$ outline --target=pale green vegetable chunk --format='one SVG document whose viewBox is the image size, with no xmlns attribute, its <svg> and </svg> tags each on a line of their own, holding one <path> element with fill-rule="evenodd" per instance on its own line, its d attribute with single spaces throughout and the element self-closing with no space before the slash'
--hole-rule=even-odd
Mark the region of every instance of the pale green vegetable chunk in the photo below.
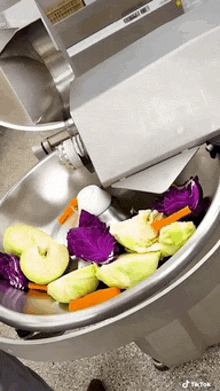
<svg viewBox="0 0 220 391">
<path fill-rule="evenodd" d="M 4 237 L 4 249 L 6 253 L 17 255 L 20 259 L 21 270 L 28 279 L 38 284 L 46 284 L 60 277 L 66 269 L 69 263 L 69 254 L 68 250 L 65 246 L 58 243 L 54 240 L 45 232 L 35 227 L 23 225 L 16 225 L 6 229 Z"/>
<path fill-rule="evenodd" d="M 50 240 L 46 248 L 41 248 L 36 244 L 31 245 L 23 251 L 20 257 L 20 263 L 21 269 L 24 274 L 29 280 L 34 282 L 37 284 L 47 284 L 57 279 L 63 274 L 67 267 L 69 263 L 69 254 L 68 250 L 65 246 L 58 243 L 53 240 Z"/>
<path fill-rule="evenodd" d="M 159 240 L 161 255 L 162 258 L 174 255 L 189 239 L 193 234 L 196 230 L 196 228 L 193 222 L 175 222 L 161 229 L 159 237 Z"/>
<path fill-rule="evenodd" d="M 17 255 L 19 257 L 25 249 L 35 244 L 36 244 L 43 250 L 47 248 L 49 243 L 53 241 L 53 240 L 48 234 L 41 230 L 37 228 L 29 226 L 23 225 L 15 225 L 6 229 L 4 236 L 4 249 L 6 253 Z"/>
<path fill-rule="evenodd" d="M 128 254 L 124 254 L 118 257 L 118 259 L 110 264 L 101 266 L 101 267 L 96 266 L 96 277 L 110 287 L 117 287 L 122 289 L 126 289 L 131 288 L 135 286 L 142 281 L 149 277 L 157 270 L 158 264 L 160 257 L 160 251 L 156 252 L 139 254 L 137 253 Z"/>
<path fill-rule="evenodd" d="M 56 300 L 61 303 L 68 303 L 73 300 L 86 295 L 95 291 L 98 285 L 98 280 L 96 276 L 96 269 L 95 265 L 91 265 L 71 272 L 48 284 L 48 294 Z"/>
<path fill-rule="evenodd" d="M 118 223 L 110 225 L 110 233 L 115 237 L 117 241 L 130 251 L 141 253 L 145 253 L 147 250 L 146 249 L 158 241 L 158 232 L 152 228 L 151 224 L 164 218 L 164 214 L 156 211 L 157 210 L 152 211 L 150 210 L 143 210 L 139 211 L 138 215 L 134 217 Z"/>
</svg>

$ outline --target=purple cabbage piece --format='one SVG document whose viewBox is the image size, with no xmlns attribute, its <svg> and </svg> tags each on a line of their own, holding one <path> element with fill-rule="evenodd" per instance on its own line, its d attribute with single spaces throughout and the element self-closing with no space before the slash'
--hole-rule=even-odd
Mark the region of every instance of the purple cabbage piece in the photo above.
<svg viewBox="0 0 220 391">
<path fill-rule="evenodd" d="M 168 216 L 188 206 L 195 214 L 197 210 L 200 210 L 200 203 L 203 198 L 203 191 L 197 176 L 193 177 L 195 178 L 190 178 L 183 186 L 177 187 L 170 187 L 168 191 L 164 193 L 163 197 L 160 197 L 153 203 L 152 208 L 158 210 L 156 211 L 161 212 Z"/>
<path fill-rule="evenodd" d="M 18 289 L 28 289 L 28 281 L 26 277 L 24 275 L 20 267 L 20 265 L 19 258 L 16 256 L 3 253 L 0 252 L 0 276 L 4 278 L 5 280 L 9 281 L 10 285 Z"/>
<path fill-rule="evenodd" d="M 1 305 L 9 309 L 14 311 L 23 313 L 24 312 L 27 299 L 26 293 L 24 290 L 18 289 L 14 289 L 14 287 L 10 285 L 9 281 L 4 280 L 0 280 L 0 301 Z"/>
<path fill-rule="evenodd" d="M 68 249 L 71 255 L 75 255 L 76 257 L 84 260 L 90 262 L 94 262 L 98 264 L 108 264 L 116 258 L 119 251 L 119 248 L 115 239 L 109 232 L 109 228 L 94 215 L 82 210 L 79 223 L 79 227 L 70 229 L 67 235 Z"/>
<path fill-rule="evenodd" d="M 116 242 L 112 235 L 103 233 L 99 228 L 95 227 L 83 227 L 70 230 L 68 234 L 68 247 L 70 254 L 74 255 L 78 258 L 82 259 L 89 262 L 94 262 L 98 264 L 105 264 L 109 263 L 114 259 L 116 250 L 115 246 Z"/>
<path fill-rule="evenodd" d="M 109 232 L 109 229 L 104 222 L 103 222 L 96 216 L 84 210 L 82 210 L 80 215 L 79 226 L 80 227 L 95 227 L 100 229 L 104 232 Z"/>
</svg>

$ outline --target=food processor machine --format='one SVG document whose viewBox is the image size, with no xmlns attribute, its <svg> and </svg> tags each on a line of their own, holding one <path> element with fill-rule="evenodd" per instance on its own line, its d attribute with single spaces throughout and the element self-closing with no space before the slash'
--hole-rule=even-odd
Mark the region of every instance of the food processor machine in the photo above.
<svg viewBox="0 0 220 391">
<path fill-rule="evenodd" d="M 3 238 L 6 227 L 19 223 L 37 227 L 47 232 L 60 243 L 65 243 L 69 226 L 59 226 L 58 220 L 68 204 L 88 184 L 99 185 L 111 194 L 124 212 L 149 208 L 156 196 L 166 191 L 175 180 L 176 185 L 184 183 L 192 176 L 198 175 L 206 198 L 211 200 L 209 208 L 193 236 L 181 250 L 159 267 L 155 274 L 135 287 L 124 292 L 118 297 L 96 307 L 69 314 L 63 306 L 44 296 L 33 297 L 26 292 L 9 287 L 6 282 L 0 280 L 0 320 L 18 330 L 21 339 L 0 338 L 0 348 L 16 356 L 33 360 L 58 361 L 82 358 L 108 351 L 133 341 L 156 361 L 170 367 L 200 357 L 208 346 L 220 342 L 220 318 L 219 305 L 220 291 L 219 254 L 220 184 L 219 179 L 220 79 L 219 75 L 220 35 L 220 6 L 217 0 L 186 2 L 173 0 L 85 1 L 75 13 L 66 13 L 67 2 L 62 3 L 62 7 L 45 8 L 43 1 L 27 0 L 2 0 L 0 6 L 0 61 L 1 105 L 0 126 L 7 129 L 25 131 L 52 131 L 50 135 L 32 149 L 40 162 L 4 196 L 0 204 L 0 251 L 3 251 Z"/>
</svg>

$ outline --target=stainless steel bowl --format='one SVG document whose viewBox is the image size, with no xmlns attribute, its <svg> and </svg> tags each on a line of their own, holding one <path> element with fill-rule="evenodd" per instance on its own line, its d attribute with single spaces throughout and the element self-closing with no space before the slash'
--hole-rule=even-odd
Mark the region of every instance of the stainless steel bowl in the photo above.
<svg viewBox="0 0 220 391">
<path fill-rule="evenodd" d="M 0 288 L 0 320 L 16 328 L 31 331 L 32 341 L 12 341 L 0 338 L 0 347 L 24 358 L 50 360 L 55 357 L 60 360 L 79 358 L 113 349 L 121 345 L 134 341 L 145 351 L 157 360 L 161 361 L 170 366 L 199 356 L 209 344 L 220 341 L 220 332 L 216 330 L 216 315 L 214 315 L 220 294 L 219 283 L 219 226 L 220 208 L 219 157 L 213 160 L 203 146 L 194 157 L 177 179 L 175 183 L 184 183 L 191 176 L 198 175 L 204 191 L 204 195 L 212 200 L 209 209 L 193 236 L 180 251 L 161 266 L 155 274 L 134 288 L 123 292 L 120 296 L 104 304 L 75 313 L 68 313 L 65 307 L 42 295 L 33 298 L 27 293 L 10 288 L 7 291 L 5 282 L 1 281 Z M 84 168 L 78 171 L 71 171 L 61 164 L 56 151 L 37 165 L 19 182 L 9 191 L 0 203 L 0 251 L 3 251 L 3 237 L 6 228 L 17 223 L 30 225 L 43 229 L 59 242 L 66 244 L 66 235 L 69 226 L 59 226 L 58 219 L 71 199 L 75 197 L 81 188 L 92 183 L 99 184 L 99 179 Z M 155 195 L 139 192 L 108 189 L 111 194 L 116 197 L 122 209 L 127 213 L 132 207 L 136 210 L 150 207 Z M 215 289 L 217 293 L 211 297 L 213 310 L 210 316 L 215 318 L 215 328 L 209 327 L 203 303 Z M 29 346 L 35 346 L 32 351 Z"/>
</svg>

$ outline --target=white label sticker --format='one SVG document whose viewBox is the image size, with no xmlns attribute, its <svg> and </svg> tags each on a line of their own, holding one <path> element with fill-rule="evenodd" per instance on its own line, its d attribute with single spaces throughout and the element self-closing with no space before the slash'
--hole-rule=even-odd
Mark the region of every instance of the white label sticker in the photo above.
<svg viewBox="0 0 220 391">
<path fill-rule="evenodd" d="M 166 4 L 172 1 L 173 0 L 152 0 L 152 1 L 148 3 L 148 4 L 141 8 L 126 16 L 123 20 L 125 24 L 135 21 L 145 15 L 152 12 Z"/>
</svg>

